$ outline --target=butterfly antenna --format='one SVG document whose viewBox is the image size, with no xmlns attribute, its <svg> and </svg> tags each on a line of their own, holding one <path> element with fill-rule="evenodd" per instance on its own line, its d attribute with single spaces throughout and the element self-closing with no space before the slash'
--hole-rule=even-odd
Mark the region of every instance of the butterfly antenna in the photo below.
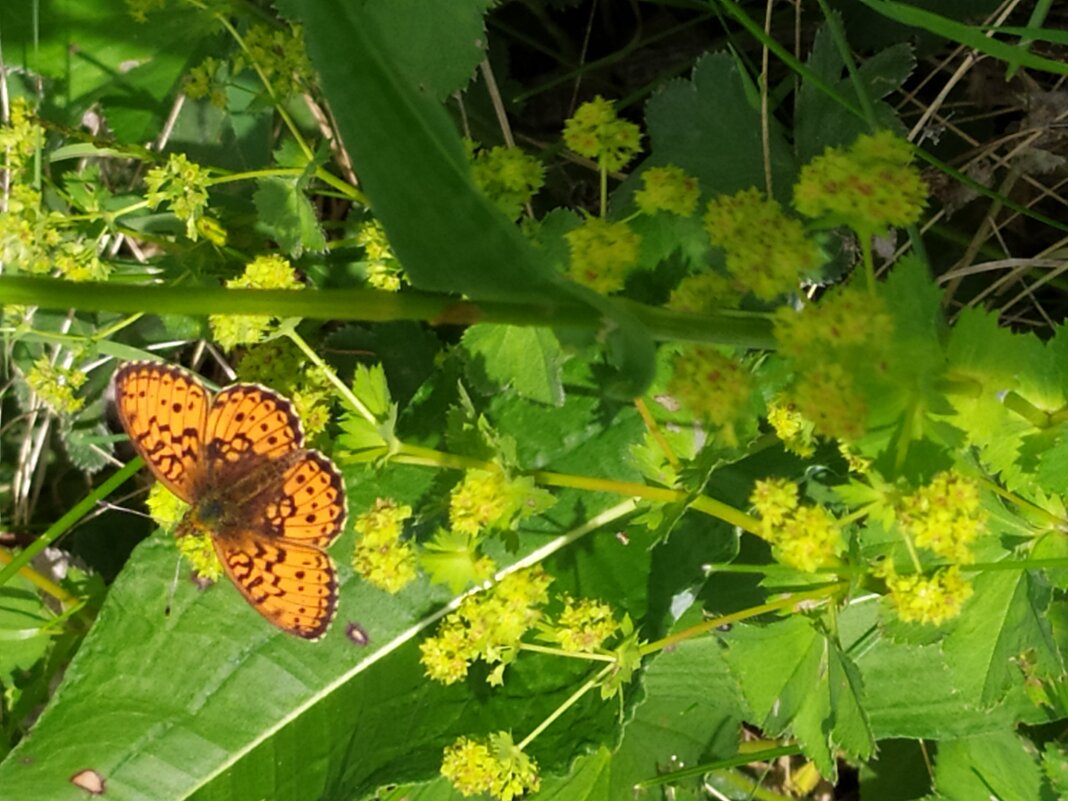
<svg viewBox="0 0 1068 801">
<path fill-rule="evenodd" d="M 176 567 L 169 590 L 165 607 L 164 612 L 165 617 L 169 617 L 171 613 L 172 603 L 174 598 L 181 569 L 182 558 L 180 555 L 176 562 Z"/>
</svg>

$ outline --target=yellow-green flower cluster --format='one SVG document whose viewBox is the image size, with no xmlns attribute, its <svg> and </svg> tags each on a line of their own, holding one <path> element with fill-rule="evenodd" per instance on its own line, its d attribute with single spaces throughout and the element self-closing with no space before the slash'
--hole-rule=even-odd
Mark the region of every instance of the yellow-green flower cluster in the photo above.
<svg viewBox="0 0 1068 801">
<path fill-rule="evenodd" d="M 539 160 L 516 147 L 497 146 L 489 149 L 480 149 L 475 152 L 472 163 L 472 175 L 476 183 L 493 203 L 514 221 L 519 217 L 524 207 L 544 184 L 545 168 Z"/>
<path fill-rule="evenodd" d="M 726 269 L 732 275 L 737 286 L 763 300 L 771 300 L 796 288 L 802 276 L 813 273 L 824 261 L 818 244 L 808 238 L 800 221 L 786 216 L 777 201 L 765 198 L 757 189 L 751 188 L 730 196 L 720 196 L 710 201 L 704 220 L 706 230 L 713 244 L 722 248 L 726 254 Z"/>
<path fill-rule="evenodd" d="M 884 231 L 888 228 L 910 225 L 918 220 L 926 202 L 927 189 L 918 170 L 912 166 L 912 152 L 909 143 L 885 130 L 873 135 L 861 135 L 849 149 L 830 148 L 803 168 L 794 190 L 794 207 L 811 218 L 827 217 L 833 222 L 845 222 L 863 237 Z"/>
<path fill-rule="evenodd" d="M 174 531 L 182 520 L 189 508 L 188 504 L 183 501 L 175 495 L 163 484 L 157 481 L 150 488 L 146 501 L 146 506 L 151 517 L 158 526 L 166 531 Z"/>
<path fill-rule="evenodd" d="M 401 539 L 405 521 L 412 516 L 411 506 L 397 504 L 392 500 L 379 498 L 372 509 L 356 518 L 353 527 L 358 537 L 352 561 L 354 570 L 369 582 L 390 593 L 396 593 L 416 577 L 416 555 L 411 545 Z"/>
<path fill-rule="evenodd" d="M 810 368 L 800 375 L 792 388 L 791 397 L 798 411 L 813 423 L 815 431 L 824 436 L 851 441 L 859 439 L 867 428 L 868 410 L 864 397 L 857 389 L 851 375 L 838 363 L 827 363 Z"/>
<path fill-rule="evenodd" d="M 490 735 L 484 740 L 462 737 L 445 749 L 441 773 L 464 797 L 483 793 L 501 801 L 512 801 L 528 793 L 535 793 L 540 787 L 537 764 L 514 743 L 510 734 L 502 731 Z"/>
<path fill-rule="evenodd" d="M 574 281 L 602 293 L 610 293 L 623 288 L 627 275 L 638 262 L 640 238 L 625 222 L 612 222 L 599 218 L 590 218 L 565 235 L 570 247 L 570 259 L 568 275 Z"/>
<path fill-rule="evenodd" d="M 750 497 L 750 502 L 766 527 L 782 525 L 785 520 L 793 515 L 799 505 L 799 495 L 797 483 L 784 479 L 772 478 L 757 481 Z"/>
<path fill-rule="evenodd" d="M 622 169 L 639 152 L 641 135 L 637 125 L 619 118 L 614 109 L 614 104 L 599 95 L 592 100 L 582 104 L 571 118 L 566 121 L 563 136 L 566 146 L 576 153 L 595 160 L 603 170 L 612 171 Z"/>
<path fill-rule="evenodd" d="M 86 374 L 75 368 L 65 368 L 55 365 L 47 355 L 43 355 L 36 360 L 26 377 L 28 385 L 41 401 L 58 414 L 63 415 L 71 415 L 81 410 L 84 405 L 84 398 L 77 396 L 76 392 L 86 381 Z"/>
<path fill-rule="evenodd" d="M 466 472 L 463 480 L 452 489 L 450 496 L 449 521 L 453 531 L 473 536 L 492 529 L 507 529 L 518 515 L 523 516 L 527 509 L 526 501 L 533 501 L 535 506 L 540 506 L 544 498 L 533 498 L 539 494 L 531 479 L 522 477 L 510 480 L 500 469 L 471 469 Z"/>
<path fill-rule="evenodd" d="M 293 342 L 287 339 L 275 339 L 248 347 L 240 356 L 236 364 L 237 376 L 243 381 L 262 384 L 273 388 L 289 398 L 293 403 L 307 439 L 311 440 L 325 430 L 330 418 L 330 410 L 333 400 L 332 387 L 324 369 L 309 363 Z"/>
<path fill-rule="evenodd" d="M 815 452 L 814 424 L 797 411 L 793 404 L 780 397 L 773 400 L 769 405 L 767 416 L 768 421 L 787 450 L 804 458 L 810 458 Z"/>
<path fill-rule="evenodd" d="M 177 536 L 176 541 L 179 553 L 189 561 L 196 575 L 203 579 L 214 582 L 219 580 L 223 574 L 222 565 L 215 550 L 211 534 L 206 531 L 191 531 Z"/>
<path fill-rule="evenodd" d="M 712 346 L 692 345 L 684 348 L 676 357 L 673 364 L 673 374 L 667 385 L 667 392 L 679 401 L 682 407 L 699 419 L 724 428 L 723 432 L 730 440 L 732 424 L 745 410 L 752 392 L 752 383 L 750 375 L 741 364 Z"/>
<path fill-rule="evenodd" d="M 700 190 L 697 179 L 689 175 L 680 167 L 673 165 L 660 167 L 652 167 L 642 172 L 643 187 L 635 192 L 634 199 L 639 211 L 650 216 L 658 211 L 664 211 L 680 216 L 689 217 L 694 213 L 700 194 Z"/>
<path fill-rule="evenodd" d="M 198 238 L 198 222 L 203 216 L 208 197 L 209 174 L 207 170 L 188 160 L 184 154 L 171 154 L 166 165 L 150 169 L 145 177 L 146 197 L 149 208 L 153 209 L 166 201 L 178 219 L 185 222 L 187 237 L 194 241 Z"/>
<path fill-rule="evenodd" d="M 564 594 L 563 598 L 564 608 L 554 620 L 540 627 L 539 639 L 556 644 L 562 649 L 571 652 L 590 653 L 600 649 L 605 641 L 619 630 L 619 624 L 615 619 L 611 608 L 608 604 L 592 599 L 576 599 Z"/>
<path fill-rule="evenodd" d="M 955 565 L 935 571 L 929 578 L 918 574 L 898 576 L 889 565 L 883 572 L 890 592 L 890 599 L 900 619 L 906 622 L 916 622 L 937 625 L 959 616 L 964 604 L 974 591 L 970 582 L 962 577 L 959 567 Z"/>
<path fill-rule="evenodd" d="M 552 580 L 542 569 L 536 567 L 509 575 L 488 590 L 468 597 L 455 612 L 446 617 L 435 636 L 427 638 L 420 646 L 422 663 L 429 677 L 445 684 L 455 683 L 465 677 L 472 662 L 480 658 L 488 664 L 499 666 L 490 676 L 491 683 L 500 683 L 503 669 L 514 657 L 521 637 L 542 618 L 540 608 L 548 601 L 547 589 Z"/>
<path fill-rule="evenodd" d="M 280 256 L 272 254 L 258 257 L 247 265 L 242 275 L 226 282 L 227 288 L 286 289 L 302 289 L 303 285 L 288 261 Z M 266 315 L 209 315 L 209 322 L 216 339 L 224 349 L 231 349 L 239 345 L 249 345 L 261 342 L 270 329 L 274 318 Z"/>
<path fill-rule="evenodd" d="M 54 251 L 52 255 L 54 266 L 64 278 L 73 281 L 102 281 L 107 279 L 111 271 L 110 266 L 100 258 L 95 242 L 78 239 L 69 239 L 60 244 Z"/>
<path fill-rule="evenodd" d="M 6 125 L 0 127 L 0 151 L 5 157 L 5 168 L 14 173 L 22 168 L 44 142 L 44 129 L 36 122 L 31 105 L 27 99 L 19 97 L 12 100 L 10 108 L 9 121 Z"/>
<path fill-rule="evenodd" d="M 234 59 L 234 73 L 240 72 L 246 65 L 255 68 L 269 88 L 273 96 L 283 98 L 303 91 L 303 87 L 309 83 L 312 70 L 304 45 L 302 26 L 294 25 L 288 30 L 270 28 L 264 25 L 252 25 L 244 36 L 244 52 Z"/>
<path fill-rule="evenodd" d="M 686 276 L 681 280 L 673 291 L 667 304 L 668 308 L 677 311 L 698 314 L 707 314 L 719 309 L 736 305 L 739 294 L 731 281 L 725 276 L 719 273 L 710 271 Z"/>
<path fill-rule="evenodd" d="M 361 226 L 355 237 L 355 243 L 364 248 L 367 276 L 366 280 L 372 287 L 383 290 L 396 292 L 405 284 L 409 283 L 406 276 L 389 243 L 381 223 L 376 220 L 369 220 Z"/>
<path fill-rule="evenodd" d="M 823 356 L 845 349 L 862 349 L 875 354 L 883 352 L 892 340 L 894 323 L 881 298 L 853 285 L 832 290 L 817 303 L 809 304 L 799 313 L 783 306 L 777 311 L 774 321 L 774 333 L 780 352 L 793 358 L 811 361 L 823 361 Z"/>
<path fill-rule="evenodd" d="M 915 544 L 957 564 L 971 564 L 975 558 L 972 547 L 984 525 L 986 516 L 980 505 L 979 487 L 975 481 L 952 470 L 942 472 L 933 477 L 929 484 L 902 499 L 898 511 L 899 521 L 910 531 Z"/>
<path fill-rule="evenodd" d="M 762 535 L 774 547 L 778 559 L 784 564 L 806 572 L 813 572 L 819 568 L 834 564 L 842 547 L 840 526 L 836 518 L 821 506 L 799 505 L 796 485 L 778 478 L 765 481 L 758 481 L 750 500 L 761 517 Z"/>
<path fill-rule="evenodd" d="M 225 108 L 227 104 L 225 87 L 216 79 L 224 62 L 209 55 L 200 64 L 191 68 L 184 82 L 184 93 L 192 100 L 208 97 L 210 104 L 218 108 Z"/>
<path fill-rule="evenodd" d="M 10 189 L 6 213 L 0 215 L 0 259 L 4 264 L 23 272 L 34 274 L 48 274 L 53 268 L 52 255 L 63 239 L 62 228 L 64 221 L 62 215 L 43 210 L 41 194 L 27 185 L 15 183 Z"/>
</svg>

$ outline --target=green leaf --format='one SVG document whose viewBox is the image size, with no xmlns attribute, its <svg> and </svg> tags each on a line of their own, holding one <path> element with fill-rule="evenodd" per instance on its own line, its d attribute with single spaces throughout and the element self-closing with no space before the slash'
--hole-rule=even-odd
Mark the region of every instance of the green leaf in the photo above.
<svg viewBox="0 0 1068 801">
<path fill-rule="evenodd" d="M 258 188 L 252 196 L 259 216 L 259 222 L 265 230 L 291 258 L 299 258 L 306 251 L 318 253 L 325 249 L 325 239 L 314 208 L 302 189 L 301 182 L 295 179 L 275 176 L 267 176 L 257 180 Z"/>
<path fill-rule="evenodd" d="M 804 617 L 796 615 L 763 627 L 738 626 L 725 637 L 730 645 L 726 657 L 759 724 L 774 735 L 783 734 L 789 726 L 822 775 L 829 778 L 837 776 L 832 747 L 842 747 L 858 756 L 869 756 L 873 749 L 873 741 L 859 701 L 860 679 L 854 666 Z"/>
<path fill-rule="evenodd" d="M 1026 570 L 1005 570 L 983 573 L 974 580 L 975 594 L 969 601 L 955 629 L 946 639 L 945 648 L 948 661 L 959 678 L 962 689 L 969 697 L 977 693 L 982 704 L 989 706 L 1001 700 L 1010 687 L 1021 685 L 1024 677 L 1016 661 L 1027 651 L 1033 652 L 1038 674 L 1042 676 L 1058 675 L 1065 670 L 1046 616 L 1050 601 L 1050 589 L 1036 574 Z"/>
<path fill-rule="evenodd" d="M 692 79 L 672 81 L 650 99 L 645 112 L 652 155 L 642 166 L 674 164 L 699 179 L 704 197 L 732 193 L 754 186 L 764 187 L 765 166 L 760 137 L 755 135 L 739 136 L 740 131 L 756 132 L 761 129 L 759 109 L 754 96 L 748 89 L 742 71 L 729 55 L 720 53 L 703 56 L 694 67 Z M 772 181 L 778 198 L 786 203 L 797 172 L 797 166 L 781 129 L 773 123 L 769 131 Z M 630 191 L 637 186 L 634 178 L 625 185 Z"/>
<path fill-rule="evenodd" d="M 447 586 L 454 595 L 472 585 L 483 581 L 487 578 L 484 571 L 475 569 L 480 555 L 473 547 L 471 539 L 468 535 L 450 530 L 439 530 L 435 536 L 425 543 L 419 557 L 420 565 L 429 575 L 431 582 Z"/>
<path fill-rule="evenodd" d="M 17 672 L 29 670 L 47 651 L 52 641 L 52 635 L 45 629 L 52 617 L 45 608 L 32 586 L 24 579 L 18 578 L 0 588 L 0 683 L 12 687 Z"/>
<path fill-rule="evenodd" d="M 602 747 L 578 760 L 567 775 L 544 779 L 537 801 L 615 801 L 633 796 L 636 782 L 651 779 L 674 768 L 692 766 L 701 762 L 732 757 L 737 753 L 737 732 L 742 718 L 741 699 L 738 686 L 723 658 L 723 648 L 713 637 L 681 642 L 677 647 L 650 660 L 643 679 L 643 697 L 624 726 L 621 740 L 616 748 Z"/>
<path fill-rule="evenodd" d="M 957 740 L 939 742 L 935 768 L 935 785 L 941 796 L 951 801 L 971 801 L 982 798 L 996 798 L 1000 801 L 1032 801 L 1051 797 L 1043 792 L 1042 774 L 1031 743 L 1008 728 L 1000 731 Z"/>
<path fill-rule="evenodd" d="M 563 358 L 559 343 L 551 330 L 542 328 L 481 324 L 472 326 L 465 331 L 462 342 L 475 359 L 467 368 L 480 371 L 500 389 L 511 387 L 521 396 L 559 407 L 564 403 L 564 392 L 559 369 Z"/>
<path fill-rule="evenodd" d="M 822 154 L 827 147 L 838 147 L 851 144 L 860 134 L 872 132 L 868 122 L 855 114 L 835 98 L 830 96 L 809 81 L 803 81 L 797 99 L 794 133 L 797 156 L 804 163 Z M 903 126 L 892 107 L 878 100 L 901 85 L 916 64 L 910 44 L 901 43 L 880 51 L 859 66 L 858 74 L 864 89 L 872 100 L 877 119 L 883 127 L 903 132 Z M 817 32 L 807 65 L 817 76 L 855 107 L 859 106 L 855 85 L 851 77 L 843 77 L 844 66 L 828 25 L 824 24 Z"/>
</svg>

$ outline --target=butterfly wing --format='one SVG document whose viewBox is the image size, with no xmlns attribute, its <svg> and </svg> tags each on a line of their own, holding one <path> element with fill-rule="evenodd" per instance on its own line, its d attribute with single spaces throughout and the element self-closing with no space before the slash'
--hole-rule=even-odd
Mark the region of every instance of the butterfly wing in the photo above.
<svg viewBox="0 0 1068 801">
<path fill-rule="evenodd" d="M 185 371 L 162 363 L 150 362 L 131 362 L 120 366 L 115 375 L 116 398 L 119 418 L 135 449 L 149 466 L 153 474 L 172 492 L 187 503 L 194 502 L 204 469 L 204 433 L 209 407 L 208 394 L 202 384 Z"/>
<path fill-rule="evenodd" d="M 336 569 L 330 556 L 318 547 L 289 541 L 265 539 L 251 530 L 213 539 L 216 551 L 228 575 L 253 608 L 274 625 L 292 634 L 310 640 L 317 640 L 325 634 L 335 614 L 337 601 Z"/>
<path fill-rule="evenodd" d="M 237 486 L 241 479 L 258 470 L 266 463 L 277 461 L 288 454 L 301 448 L 303 436 L 299 419 L 288 400 L 270 389 L 252 384 L 236 384 L 222 390 L 215 397 L 210 407 L 205 428 L 204 450 L 211 484 L 218 487 Z"/>
<path fill-rule="evenodd" d="M 303 450 L 288 455 L 282 461 L 278 479 L 269 483 L 260 494 L 246 503 L 244 517 L 254 523 L 256 529 L 264 538 L 284 540 L 324 548 L 330 545 L 343 530 L 346 514 L 346 502 L 342 476 L 330 459 L 317 451 Z"/>
</svg>

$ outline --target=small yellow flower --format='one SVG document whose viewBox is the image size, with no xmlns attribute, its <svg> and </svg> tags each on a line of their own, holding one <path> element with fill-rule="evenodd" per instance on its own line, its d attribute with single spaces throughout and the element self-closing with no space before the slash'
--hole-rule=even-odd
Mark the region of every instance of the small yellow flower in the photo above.
<svg viewBox="0 0 1068 801">
<path fill-rule="evenodd" d="M 598 218 L 590 218 L 565 235 L 570 247 L 571 256 L 567 275 L 574 281 L 606 294 L 623 288 L 627 276 L 639 260 L 640 237 L 624 222 L 611 222 Z"/>
<path fill-rule="evenodd" d="M 783 478 L 772 478 L 757 481 L 749 500 L 767 529 L 778 526 L 794 513 L 799 504 L 799 491 L 796 483 Z"/>
<path fill-rule="evenodd" d="M 227 288 L 286 289 L 302 289 L 303 285 L 288 261 L 280 256 L 272 254 L 258 257 L 248 263 L 242 275 L 226 282 Z M 256 344 L 263 340 L 276 318 L 265 315 L 209 315 L 209 321 L 216 339 L 222 347 L 228 350 L 240 345 Z"/>
<path fill-rule="evenodd" d="M 752 393 L 752 382 L 748 371 L 734 359 L 712 346 L 692 345 L 683 349 L 673 362 L 673 375 L 667 386 L 668 392 L 687 410 L 700 419 L 728 429 L 735 420 L 744 412 Z"/>
<path fill-rule="evenodd" d="M 763 300 L 771 300 L 781 295 L 795 290 L 801 278 L 814 272 L 825 261 L 819 246 L 807 236 L 801 222 L 785 215 L 777 201 L 765 198 L 757 189 L 752 188 L 730 196 L 720 196 L 710 201 L 704 218 L 705 228 L 712 243 L 722 248 L 726 254 L 725 266 L 738 287 Z"/>
<path fill-rule="evenodd" d="M 513 659 L 521 637 L 542 618 L 541 608 L 547 601 L 547 589 L 552 579 L 540 567 L 512 573 L 488 590 L 466 598 L 458 610 L 446 617 L 436 635 L 425 640 L 420 646 L 422 653 L 421 661 L 429 677 L 448 684 L 466 676 L 468 664 L 479 658 L 491 665 L 506 664 Z"/>
<path fill-rule="evenodd" d="M 519 217 L 524 207 L 544 184 L 545 168 L 540 161 L 518 148 L 497 146 L 489 149 L 480 149 L 475 152 L 472 163 L 472 174 L 476 184 L 512 221 Z"/>
<path fill-rule="evenodd" d="M 160 482 L 155 482 L 150 488 L 146 502 L 147 509 L 154 522 L 161 528 L 167 531 L 175 531 L 190 506 L 177 497 Z"/>
<path fill-rule="evenodd" d="M 184 154 L 171 154 L 166 165 L 150 169 L 145 177 L 146 197 L 149 207 L 154 209 L 164 202 L 168 203 L 176 217 L 186 223 L 186 232 L 188 239 L 195 241 L 198 237 L 197 222 L 203 215 L 208 199 L 209 172 L 195 163 L 188 160 Z"/>
<path fill-rule="evenodd" d="M 891 568 L 884 570 L 892 604 L 897 610 L 898 617 L 904 622 L 916 622 L 938 625 L 960 615 L 964 604 L 974 591 L 971 583 L 962 577 L 959 567 L 955 565 L 936 571 L 930 578 L 919 575 L 897 576 Z"/>
<path fill-rule="evenodd" d="M 575 599 L 566 594 L 563 598 L 565 606 L 563 610 L 551 624 L 543 626 L 541 639 L 558 644 L 565 651 L 589 653 L 600 649 L 605 641 L 619 630 L 619 623 L 615 620 L 610 605 L 591 599 Z"/>
<path fill-rule="evenodd" d="M 364 248 L 367 273 L 367 281 L 372 287 L 387 291 L 396 291 L 409 282 L 389 243 L 384 229 L 379 221 L 371 219 L 362 225 L 355 236 L 356 243 Z"/>
<path fill-rule="evenodd" d="M 267 27 L 266 25 L 254 24 L 245 32 L 243 51 L 234 59 L 233 70 L 235 74 L 248 66 L 254 66 L 269 86 L 272 95 L 283 98 L 299 93 L 310 81 L 313 71 L 305 49 L 302 27 L 296 24 L 288 29 Z"/>
<path fill-rule="evenodd" d="M 445 749 L 441 772 L 462 795 L 467 796 L 485 793 L 500 801 L 512 801 L 528 793 L 536 793 L 540 786 L 537 764 L 515 744 L 510 734 L 502 731 L 491 734 L 483 740 L 462 737 Z"/>
<path fill-rule="evenodd" d="M 862 236 L 880 233 L 888 228 L 906 226 L 918 221 L 926 202 L 927 189 L 918 170 L 911 165 L 912 153 L 909 144 L 885 129 L 873 135 L 861 135 L 849 149 L 830 148 L 802 168 L 794 193 L 794 205 L 801 213 L 814 218 L 825 217 L 832 221 L 846 223 Z"/>
<path fill-rule="evenodd" d="M 810 458 L 815 451 L 814 424 L 797 411 L 793 405 L 778 397 L 769 404 L 767 419 L 784 445 L 787 450 L 804 458 Z"/>
<path fill-rule="evenodd" d="M 387 592 L 396 593 L 416 578 L 416 553 L 411 544 L 401 539 L 404 522 L 412 516 L 411 506 L 397 504 L 391 500 L 379 498 L 373 509 L 357 517 L 353 527 L 359 537 L 353 555 L 353 569 L 371 583 Z"/>
<path fill-rule="evenodd" d="M 43 402 L 59 415 L 71 415 L 81 410 L 85 402 L 84 398 L 77 396 L 76 391 L 87 381 L 85 373 L 75 368 L 65 368 L 54 365 L 46 354 L 37 359 L 26 377 L 27 384 Z"/>
<path fill-rule="evenodd" d="M 972 547 L 984 527 L 986 516 L 981 507 L 978 483 L 955 471 L 943 471 L 932 478 L 929 484 L 901 500 L 898 519 L 911 533 L 915 544 L 957 564 L 969 564 L 976 559 Z"/>
<path fill-rule="evenodd" d="M 661 167 L 653 167 L 642 172 L 643 187 L 635 192 L 634 199 L 640 211 L 649 215 L 659 211 L 665 211 L 680 216 L 689 217 L 694 213 L 700 194 L 700 189 L 696 178 L 690 176 L 674 164 Z"/>
<path fill-rule="evenodd" d="M 592 100 L 581 105 L 572 117 L 566 121 L 563 135 L 566 146 L 580 155 L 596 160 L 603 169 L 610 171 L 622 169 L 637 153 L 640 147 L 641 132 L 637 125 L 620 119 L 614 109 L 614 104 L 599 95 Z"/>
<path fill-rule="evenodd" d="M 792 400 L 801 415 L 813 422 L 815 431 L 824 436 L 852 441 L 859 439 L 863 434 L 867 425 L 868 411 L 864 398 L 855 387 L 852 377 L 840 364 L 826 363 L 810 368 L 799 377 L 790 394 Z"/>
<path fill-rule="evenodd" d="M 838 521 L 821 506 L 801 506 L 774 533 L 774 541 L 780 562 L 802 571 L 813 572 L 819 568 L 833 565 L 842 546 Z"/>
<path fill-rule="evenodd" d="M 206 531 L 193 531 L 177 537 L 176 541 L 179 552 L 188 560 L 197 576 L 210 581 L 218 581 L 223 575 L 222 565 L 215 550 L 211 534 Z"/>
</svg>

